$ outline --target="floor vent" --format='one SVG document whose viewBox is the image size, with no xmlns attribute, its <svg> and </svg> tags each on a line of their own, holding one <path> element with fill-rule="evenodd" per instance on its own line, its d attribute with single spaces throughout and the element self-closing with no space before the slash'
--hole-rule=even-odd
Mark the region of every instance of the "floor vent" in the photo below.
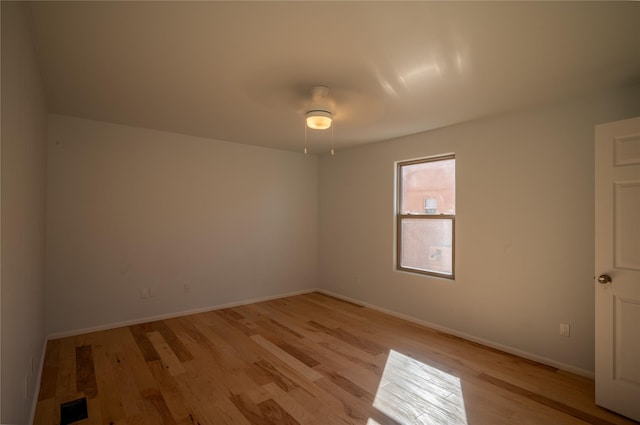
<svg viewBox="0 0 640 425">
<path fill-rule="evenodd" d="M 85 397 L 69 402 L 60 404 L 60 410 L 61 414 L 60 425 L 66 425 L 71 424 L 75 422 L 83 420 L 88 418 L 87 402 Z"/>
</svg>

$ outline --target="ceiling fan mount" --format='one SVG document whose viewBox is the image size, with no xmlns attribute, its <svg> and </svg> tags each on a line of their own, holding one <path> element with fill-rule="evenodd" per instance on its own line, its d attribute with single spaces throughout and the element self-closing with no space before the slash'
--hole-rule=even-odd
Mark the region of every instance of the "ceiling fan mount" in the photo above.
<svg viewBox="0 0 640 425">
<path fill-rule="evenodd" d="M 326 86 L 320 85 L 316 85 L 311 88 L 311 101 L 305 114 L 306 126 L 311 129 L 320 130 L 328 129 L 332 123 L 334 111 L 334 106 L 329 97 L 329 93 L 330 89 Z"/>
</svg>

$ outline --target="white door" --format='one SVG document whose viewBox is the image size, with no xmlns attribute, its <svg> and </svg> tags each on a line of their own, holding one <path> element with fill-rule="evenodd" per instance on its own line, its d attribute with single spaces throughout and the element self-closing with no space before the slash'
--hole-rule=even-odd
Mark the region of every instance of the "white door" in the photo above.
<svg viewBox="0 0 640 425">
<path fill-rule="evenodd" d="M 595 126 L 595 305 L 596 403 L 601 406 L 640 421 L 640 117 Z"/>
</svg>

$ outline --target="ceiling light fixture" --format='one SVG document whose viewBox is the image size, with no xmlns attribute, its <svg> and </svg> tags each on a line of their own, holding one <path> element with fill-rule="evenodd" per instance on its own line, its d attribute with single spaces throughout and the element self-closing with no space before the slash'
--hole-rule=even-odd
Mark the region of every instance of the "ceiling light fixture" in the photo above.
<svg viewBox="0 0 640 425">
<path fill-rule="evenodd" d="M 305 114 L 305 119 L 307 127 L 312 129 L 321 130 L 328 129 L 331 125 L 333 116 L 332 105 L 328 97 L 329 93 L 329 88 L 321 85 L 311 87 L 311 102 Z"/>
<path fill-rule="evenodd" d="M 329 91 L 329 87 L 318 85 L 312 87 L 311 90 L 312 99 L 305 114 L 305 144 L 304 153 L 307 154 L 307 128 L 315 130 L 325 130 L 331 127 L 331 155 L 334 155 L 333 142 L 333 129 L 332 125 L 333 119 L 333 106 L 328 97 Z"/>
<path fill-rule="evenodd" d="M 322 130 L 327 129 L 331 126 L 332 122 L 332 114 L 329 110 L 315 109 L 306 112 L 305 116 L 307 128 L 308 127 L 312 129 Z"/>
</svg>

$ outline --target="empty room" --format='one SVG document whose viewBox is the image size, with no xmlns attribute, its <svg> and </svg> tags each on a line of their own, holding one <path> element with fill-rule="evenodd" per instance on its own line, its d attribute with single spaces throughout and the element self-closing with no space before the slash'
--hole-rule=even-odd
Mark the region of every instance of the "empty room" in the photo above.
<svg viewBox="0 0 640 425">
<path fill-rule="evenodd" d="M 0 423 L 7 425 L 127 424 L 474 425 L 519 424 L 634 424 L 640 415 L 640 2 L 611 2 L 123 1 L 1 1 L 1 104 Z"/>
</svg>

